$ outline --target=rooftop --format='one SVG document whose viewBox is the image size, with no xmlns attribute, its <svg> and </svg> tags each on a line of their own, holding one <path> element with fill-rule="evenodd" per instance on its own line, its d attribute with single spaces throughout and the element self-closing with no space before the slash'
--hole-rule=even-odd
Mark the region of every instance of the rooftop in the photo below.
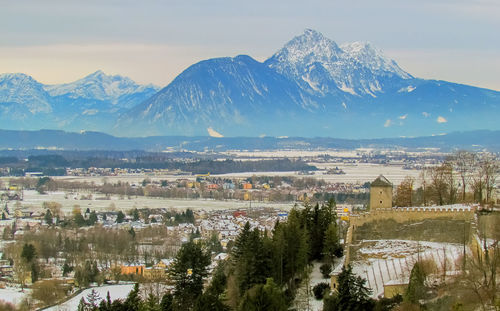
<svg viewBox="0 0 500 311">
<path fill-rule="evenodd" d="M 382 175 L 378 175 L 380 176 L 372 182 L 370 186 L 373 187 L 392 187 L 392 183 L 386 178 Z"/>
</svg>

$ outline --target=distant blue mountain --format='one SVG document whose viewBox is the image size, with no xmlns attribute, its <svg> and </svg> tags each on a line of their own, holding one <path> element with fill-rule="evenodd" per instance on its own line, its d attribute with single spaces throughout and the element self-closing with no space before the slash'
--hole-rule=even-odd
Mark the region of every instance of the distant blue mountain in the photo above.
<svg viewBox="0 0 500 311">
<path fill-rule="evenodd" d="M 0 156 L 10 155 L 11 150 L 35 150 L 34 154 L 45 153 L 57 153 L 64 150 L 69 151 L 73 150 L 86 151 L 98 150 L 121 151 L 141 150 L 145 151 L 160 152 L 167 150 L 174 151 L 202 151 L 211 150 L 216 151 L 239 150 L 275 150 L 279 149 L 296 150 L 315 150 L 327 148 L 345 149 L 368 148 L 382 148 L 389 149 L 404 148 L 410 151 L 425 148 L 434 148 L 447 152 L 462 149 L 477 151 L 487 150 L 493 152 L 500 152 L 499 131 L 489 131 L 485 130 L 464 132 L 456 132 L 444 135 L 410 138 L 356 139 L 344 139 L 325 137 L 306 138 L 302 137 L 288 137 L 284 138 L 268 137 L 227 137 L 219 138 L 204 136 L 162 136 L 140 137 L 117 137 L 98 132 L 68 132 L 57 130 L 20 131 L 0 129 Z"/>
<path fill-rule="evenodd" d="M 31 77 L 24 74 L 0 74 L 0 119 L 2 128 L 19 129 L 36 129 L 47 128 L 71 130 L 89 129 L 94 130 L 110 130 L 120 112 L 124 112 L 145 100 L 157 92 L 159 88 L 152 85 L 139 85 L 130 79 L 117 75 L 106 75 L 100 70 L 81 79 L 71 83 L 56 85 L 45 85 L 38 82 Z"/>
<path fill-rule="evenodd" d="M 206 135 L 209 127 L 226 136 L 324 136 L 354 138 L 432 135 L 457 131 L 480 129 L 500 129 L 497 121 L 500 101 L 500 92 L 442 81 L 418 79 L 401 69 L 395 61 L 389 59 L 380 51 L 367 43 L 355 42 L 339 46 L 315 30 L 306 30 L 303 34 L 294 38 L 262 64 L 248 56 L 205 60 L 189 67 L 167 86 L 152 97 L 121 116 L 113 132 L 122 135 Z"/>
<path fill-rule="evenodd" d="M 287 43 L 266 61 L 260 62 L 246 55 L 206 60 L 192 65 L 161 90 L 153 85 L 142 86 L 125 77 L 106 75 L 100 71 L 72 83 L 59 85 L 44 85 L 23 74 L 0 74 L 0 127 L 7 129 L 59 129 L 72 131 L 87 130 L 99 131 L 121 136 L 148 136 L 152 135 L 203 136 L 208 134 L 230 136 L 277 136 L 366 138 L 403 136 L 412 137 L 481 129 L 500 130 L 499 114 L 500 92 L 443 81 L 419 79 L 406 72 L 371 44 L 358 42 L 339 45 L 316 31 L 309 29 Z"/>
</svg>

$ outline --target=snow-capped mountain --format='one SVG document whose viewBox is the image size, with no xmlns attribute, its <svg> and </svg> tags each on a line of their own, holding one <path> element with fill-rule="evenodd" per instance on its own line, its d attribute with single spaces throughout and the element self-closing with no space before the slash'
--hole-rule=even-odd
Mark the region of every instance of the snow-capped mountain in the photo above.
<svg viewBox="0 0 500 311">
<path fill-rule="evenodd" d="M 325 37 L 319 32 L 308 29 L 303 34 L 294 38 L 275 54 L 265 62 L 266 65 L 294 81 L 302 88 L 313 94 L 324 96 L 328 94 L 337 94 L 339 90 L 354 95 L 370 95 L 374 97 L 385 88 L 401 80 L 411 79 L 413 77 L 404 71 L 393 61 L 384 56 L 382 52 L 374 48 L 368 43 L 357 42 L 344 44 L 339 47 L 335 42 Z"/>
<path fill-rule="evenodd" d="M 114 132 L 123 135 L 199 135 L 207 135 L 208 129 L 227 136 L 257 136 L 263 134 L 278 136 L 302 136 L 365 137 L 430 135 L 456 130 L 499 129 L 496 119 L 491 113 L 491 109 L 499 109 L 500 93 L 493 91 L 441 81 L 419 79 L 406 72 L 371 44 L 357 42 L 338 45 L 315 30 L 307 30 L 302 34 L 294 38 L 262 64 L 247 56 L 206 60 L 191 66 L 157 94 L 120 117 Z"/>
<path fill-rule="evenodd" d="M 23 112 L 32 114 L 41 113 L 47 113 L 51 111 L 50 99 L 50 95 L 44 90 L 43 85 L 27 75 L 20 73 L 0 74 L 0 101 L 2 109 L 8 109 L 12 114 L 13 110 L 19 111 L 26 110 Z"/>
<path fill-rule="evenodd" d="M 246 55 L 242 55 L 232 58 L 218 58 L 200 62 L 190 67 L 182 73 L 170 84 L 148 100 L 134 108 L 120 119 L 118 126 L 121 130 L 125 129 L 131 134 L 141 129 L 159 134 L 167 132 L 172 135 L 193 135 L 202 132 L 206 134 L 208 128 L 227 131 L 236 131 L 243 134 L 245 129 L 252 128 L 258 123 L 268 122 L 275 119 L 276 115 L 288 115 L 294 112 L 310 109 L 316 109 L 316 104 L 307 93 L 301 91 L 286 78 L 263 64 Z M 259 120 L 255 120 L 254 115 L 260 115 Z"/>
<path fill-rule="evenodd" d="M 105 75 L 102 71 L 98 71 L 88 76 L 69 84 L 51 85 L 45 85 L 25 74 L 20 73 L 0 75 L 0 119 L 4 128 L 20 128 L 24 129 L 57 128 L 72 130 L 88 129 L 101 130 L 108 130 L 116 120 L 119 111 L 124 111 L 136 105 L 156 93 L 160 89 L 152 85 L 142 86 L 125 77 Z"/>
<path fill-rule="evenodd" d="M 43 88 L 53 97 L 59 96 L 63 96 L 69 99 L 81 99 L 106 101 L 113 105 L 118 104 L 125 107 L 132 107 L 134 103 L 124 102 L 122 99 L 128 96 L 136 94 L 144 94 L 143 97 L 148 97 L 157 92 L 159 88 L 153 85 L 140 85 L 128 78 L 117 75 L 106 75 L 103 71 L 99 70 L 87 76 L 71 83 L 55 85 L 48 85 Z"/>
<path fill-rule="evenodd" d="M 10 74 L 0 76 L 0 124 L 7 129 L 34 129 L 47 128 L 73 131 L 82 129 L 108 132 L 121 136 L 175 135 L 274 136 L 321 136 L 359 138 L 432 135 L 455 131 L 465 131 L 481 129 L 499 130 L 498 111 L 500 104 L 500 92 L 442 81 L 415 78 L 370 44 L 357 42 L 339 45 L 315 30 L 308 30 L 292 39 L 266 61 L 260 62 L 246 55 L 205 60 L 192 65 L 161 90 L 153 86 L 141 86 L 129 79 L 119 76 L 109 76 L 99 71 L 74 82 L 60 85 L 42 85 L 26 75 Z"/>
</svg>

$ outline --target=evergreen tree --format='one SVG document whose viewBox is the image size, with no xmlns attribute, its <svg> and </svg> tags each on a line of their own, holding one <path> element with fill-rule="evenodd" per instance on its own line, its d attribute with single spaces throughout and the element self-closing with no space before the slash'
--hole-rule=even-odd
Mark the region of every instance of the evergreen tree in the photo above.
<svg viewBox="0 0 500 311">
<path fill-rule="evenodd" d="M 37 257 L 36 250 L 33 244 L 29 243 L 25 243 L 23 246 L 22 252 L 21 253 L 21 257 L 28 263 L 30 263 Z"/>
<path fill-rule="evenodd" d="M 135 208 L 132 213 L 132 216 L 134 221 L 138 221 L 140 217 L 139 212 L 137 208 Z"/>
<path fill-rule="evenodd" d="M 89 309 L 89 307 L 84 298 L 82 297 L 80 300 L 79 304 L 77 308 L 77 311 L 88 311 Z"/>
<path fill-rule="evenodd" d="M 135 282 L 134 288 L 128 295 L 125 301 L 124 302 L 124 307 L 129 311 L 139 311 L 140 309 L 141 303 L 141 299 L 139 293 L 139 284 Z"/>
<path fill-rule="evenodd" d="M 338 231 L 338 227 L 336 223 L 332 222 L 328 227 L 325 233 L 325 237 L 323 253 L 328 257 L 329 261 L 333 263 L 334 257 L 341 257 L 343 253 L 342 246 L 341 248 L 340 241 Z"/>
<path fill-rule="evenodd" d="M 97 215 L 95 211 L 92 211 L 89 215 L 88 222 L 87 220 L 88 225 L 93 226 L 96 222 L 97 224 L 98 219 Z"/>
<path fill-rule="evenodd" d="M 154 294 L 150 293 L 148 296 L 141 309 L 141 311 L 160 311 L 160 305 L 158 299 Z"/>
<path fill-rule="evenodd" d="M 93 289 L 92 289 L 90 293 L 87 296 L 87 300 L 86 298 L 87 304 L 91 310 L 93 310 L 97 309 L 98 305 L 98 301 L 100 300 L 100 297 L 98 293 Z"/>
<path fill-rule="evenodd" d="M 49 225 L 49 226 L 53 224 L 53 216 L 50 210 L 51 209 L 47 209 L 46 214 L 45 212 L 44 219 L 45 223 Z"/>
<path fill-rule="evenodd" d="M 203 294 L 196 302 L 194 308 L 195 311 L 228 311 L 231 309 L 226 305 L 224 303 L 224 295 L 227 284 L 227 278 L 224 272 L 224 264 L 219 264 L 214 271 L 212 280 L 209 286 Z"/>
<path fill-rule="evenodd" d="M 233 248 L 233 266 L 235 270 L 234 274 L 236 277 L 240 292 L 243 293 L 254 285 L 265 282 L 266 278 L 270 276 L 271 272 L 270 251 L 264 247 L 263 239 L 260 234 L 257 228 L 250 232 L 250 224 L 247 222 L 241 234 L 239 235 Z"/>
<path fill-rule="evenodd" d="M 106 299 L 101 300 L 99 306 L 98 310 L 101 311 L 113 311 L 112 306 L 112 302 L 111 300 L 109 291 L 107 291 Z"/>
<path fill-rule="evenodd" d="M 64 277 L 67 276 L 68 273 L 74 270 L 73 269 L 72 267 L 68 265 L 69 264 L 65 262 L 63 266 L 62 271 Z"/>
<path fill-rule="evenodd" d="M 87 223 L 85 219 L 84 218 L 81 213 L 76 213 L 74 216 L 74 224 L 75 222 L 76 226 L 81 227 L 85 226 Z"/>
<path fill-rule="evenodd" d="M 373 300 L 369 298 L 370 290 L 365 286 L 366 280 L 353 274 L 350 264 L 347 268 L 343 267 L 342 271 L 338 277 L 338 292 L 330 296 L 325 296 L 323 308 L 324 311 L 364 311 L 373 310 L 374 306 Z"/>
<path fill-rule="evenodd" d="M 119 211 L 117 215 L 117 217 L 116 222 L 118 223 L 122 223 L 124 221 L 125 217 L 124 213 L 121 211 Z"/>
<path fill-rule="evenodd" d="M 210 256 L 204 252 L 198 244 L 191 241 L 182 246 L 175 259 L 171 271 L 171 277 L 175 284 L 174 287 L 174 301 L 178 310 L 187 310 L 192 308 L 197 298 L 202 294 L 203 288 L 203 280 L 208 274 L 207 267 L 210 263 Z"/>
<path fill-rule="evenodd" d="M 163 296 L 160 303 L 160 310 L 163 311 L 172 311 L 173 309 L 173 296 L 172 294 L 167 292 Z"/>
<path fill-rule="evenodd" d="M 406 291 L 404 296 L 404 300 L 413 303 L 418 303 L 419 299 L 424 299 L 427 290 L 425 285 L 426 275 L 423 267 L 421 262 L 416 262 L 411 271 L 410 276 L 409 284 Z"/>
<path fill-rule="evenodd" d="M 259 311 L 263 310 L 270 311 L 286 311 L 288 308 L 285 297 L 283 293 L 280 289 L 274 282 L 272 278 L 268 278 L 265 284 L 258 284 L 253 287 L 246 292 L 243 298 L 239 307 L 239 310 L 244 311 Z"/>
</svg>

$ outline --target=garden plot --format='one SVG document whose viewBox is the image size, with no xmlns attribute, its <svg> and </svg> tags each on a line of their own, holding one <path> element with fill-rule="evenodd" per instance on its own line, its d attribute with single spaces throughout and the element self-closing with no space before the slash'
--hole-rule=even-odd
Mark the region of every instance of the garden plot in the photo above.
<svg viewBox="0 0 500 311">
<path fill-rule="evenodd" d="M 358 251 L 358 259 L 351 263 L 353 268 L 353 272 L 367 280 L 367 286 L 372 289 L 372 296 L 377 297 L 383 294 L 383 285 L 391 281 L 393 282 L 408 279 L 413 265 L 419 260 L 428 260 L 434 262 L 436 267 L 436 274 L 443 275 L 452 271 L 456 271 L 460 269 L 460 259 L 463 254 L 463 245 L 459 244 L 431 242 L 423 241 L 393 240 L 364 240 L 361 247 Z"/>
</svg>

